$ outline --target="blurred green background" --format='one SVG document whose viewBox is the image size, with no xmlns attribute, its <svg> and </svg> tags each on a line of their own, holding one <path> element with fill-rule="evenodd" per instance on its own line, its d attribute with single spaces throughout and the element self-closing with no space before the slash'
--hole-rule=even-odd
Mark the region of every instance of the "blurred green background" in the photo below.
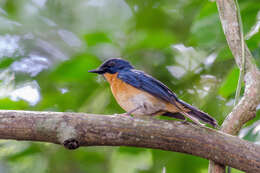
<svg viewBox="0 0 260 173">
<path fill-rule="evenodd" d="M 122 113 L 123 111 L 117 104 L 112 96 L 108 85 L 103 78 L 86 71 L 97 67 L 106 59 L 112 57 L 122 57 L 130 61 L 137 68 L 143 70 L 157 78 L 166 84 L 182 99 L 200 108 L 216 118 L 221 125 L 226 115 L 232 110 L 239 71 L 229 50 L 221 27 L 215 2 L 206 0 L 87 0 L 0 0 L 0 109 L 23 110 L 54 111 L 82 112 L 106 114 Z M 123 147 L 84 147 L 74 151 L 65 150 L 62 146 L 45 143 L 0 140 L 0 173 L 107 173 L 182 173 L 186 172 L 199 173 L 207 173 L 208 160 L 184 154 L 150 149 Z M 260 37 L 259 33 L 260 21 L 260 5 L 259 0 L 240 0 L 240 7 L 248 46 L 252 52 L 258 67 L 260 64 Z M 259 144 L 260 138 L 260 122 L 258 122 L 260 111 L 258 116 L 252 121 L 240 132 L 239 137 Z"/>
</svg>

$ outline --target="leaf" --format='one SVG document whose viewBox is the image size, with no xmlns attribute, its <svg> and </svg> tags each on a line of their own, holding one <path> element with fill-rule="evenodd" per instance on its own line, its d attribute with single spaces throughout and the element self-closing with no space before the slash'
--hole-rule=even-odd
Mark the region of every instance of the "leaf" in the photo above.
<svg viewBox="0 0 260 173">
<path fill-rule="evenodd" d="M 110 38 L 108 37 L 106 33 L 100 32 L 96 32 L 94 33 L 86 34 L 84 37 L 86 41 L 88 46 L 94 46 L 100 43 L 110 43 L 112 42 Z"/>
<path fill-rule="evenodd" d="M 174 35 L 170 32 L 162 30 L 153 30 L 149 31 L 145 30 L 139 30 L 135 33 L 131 33 L 134 35 L 129 39 L 129 42 L 127 46 L 127 51 L 133 51 L 145 48 L 148 49 L 161 49 L 169 47 L 171 44 L 175 43 L 175 39 Z"/>
<path fill-rule="evenodd" d="M 233 59 L 233 56 L 228 46 L 226 46 L 220 50 L 216 60 L 216 62 L 225 61 L 231 59 Z"/>
<path fill-rule="evenodd" d="M 16 59 L 10 58 L 1 58 L 0 61 L 0 69 L 3 68 L 9 67 L 15 60 Z"/>
<path fill-rule="evenodd" d="M 96 68 L 100 65 L 100 61 L 94 55 L 88 54 L 80 54 L 70 60 L 63 63 L 51 74 L 51 78 L 56 81 L 70 82 L 81 81 L 85 81 L 92 76 L 94 75 L 88 72 L 88 71 Z"/>
<path fill-rule="evenodd" d="M 17 101 L 13 101 L 8 98 L 3 98 L 5 99 L 0 99 L 0 109 L 12 110 L 15 109 L 20 110 L 18 109 L 23 110 L 29 109 L 27 108 L 29 107 L 28 103 L 22 100 Z"/>
<path fill-rule="evenodd" d="M 225 41 L 224 34 L 223 34 L 217 10 L 216 3 L 213 3 L 208 1 L 201 10 L 200 13 L 193 22 L 192 26 L 191 27 L 191 34 L 192 32 L 191 40 L 198 42 L 199 47 L 207 48 L 212 50 L 213 49 L 219 45 L 222 45 Z"/>
<path fill-rule="evenodd" d="M 239 68 L 235 66 L 235 67 L 231 69 L 226 78 L 222 83 L 219 90 L 219 93 L 222 97 L 227 98 L 231 95 L 235 93 L 238 81 L 239 75 Z"/>
</svg>

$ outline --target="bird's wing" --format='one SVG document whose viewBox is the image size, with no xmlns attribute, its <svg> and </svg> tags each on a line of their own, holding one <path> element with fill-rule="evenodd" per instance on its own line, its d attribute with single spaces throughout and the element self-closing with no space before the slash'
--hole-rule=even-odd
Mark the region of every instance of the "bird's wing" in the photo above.
<svg viewBox="0 0 260 173">
<path fill-rule="evenodd" d="M 151 76 L 150 76 L 142 71 L 132 69 L 132 70 L 123 71 L 118 73 L 118 78 L 127 83 L 137 88 L 149 93 L 154 96 L 171 103 L 175 105 L 176 105 L 176 101 L 178 100 L 177 96 L 165 85 Z"/>
<path fill-rule="evenodd" d="M 205 113 L 177 98 L 177 97 L 169 88 L 159 81 L 145 73 L 144 72 L 132 69 L 133 70 L 123 71 L 118 73 L 118 78 L 127 83 L 137 88 L 149 93 L 154 96 L 173 104 L 174 105 L 178 108 L 179 108 L 180 112 L 185 115 L 192 119 L 194 121 L 193 117 L 194 118 L 210 124 L 214 127 L 218 127 L 217 121 L 206 113 Z M 184 111 L 178 106 L 179 104 L 189 110 L 188 112 Z M 169 115 L 172 116 L 166 112 L 165 116 Z M 181 116 L 181 119 L 183 119 L 183 116 Z M 174 117 L 176 118 L 176 116 L 173 116 Z"/>
</svg>

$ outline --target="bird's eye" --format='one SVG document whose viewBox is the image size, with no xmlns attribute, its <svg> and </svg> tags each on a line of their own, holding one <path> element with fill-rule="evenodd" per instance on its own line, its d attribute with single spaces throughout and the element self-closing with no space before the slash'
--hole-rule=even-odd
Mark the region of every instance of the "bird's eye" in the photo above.
<svg viewBox="0 0 260 173">
<path fill-rule="evenodd" d="M 109 62 L 108 66 L 112 67 L 115 66 L 115 62 Z"/>
</svg>

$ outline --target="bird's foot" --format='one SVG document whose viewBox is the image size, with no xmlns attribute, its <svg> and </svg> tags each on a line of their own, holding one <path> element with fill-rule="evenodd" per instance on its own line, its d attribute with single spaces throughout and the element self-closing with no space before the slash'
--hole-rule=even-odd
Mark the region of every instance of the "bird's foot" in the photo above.
<svg viewBox="0 0 260 173">
<path fill-rule="evenodd" d="M 122 115 L 130 116 L 132 116 L 130 115 L 142 107 L 140 106 L 136 107 L 136 108 L 125 113 Z"/>
<path fill-rule="evenodd" d="M 185 120 L 181 121 L 183 124 L 188 124 L 188 121 L 185 117 Z"/>
</svg>

